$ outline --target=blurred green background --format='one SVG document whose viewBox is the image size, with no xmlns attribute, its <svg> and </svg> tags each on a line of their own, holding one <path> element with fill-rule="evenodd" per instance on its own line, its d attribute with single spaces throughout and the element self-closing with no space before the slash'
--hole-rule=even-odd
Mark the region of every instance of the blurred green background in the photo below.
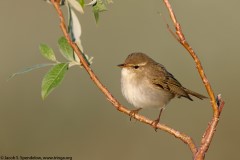
<svg viewBox="0 0 240 160">
<path fill-rule="evenodd" d="M 186 145 L 172 136 L 160 130 L 156 132 L 150 127 L 134 120 L 130 122 L 129 117 L 119 112 L 110 104 L 99 90 L 92 82 L 84 70 L 74 67 L 69 70 L 61 86 L 54 91 L 44 102 L 40 95 L 41 80 L 49 68 L 42 69 L 19 76 L 7 81 L 7 77 L 25 67 L 48 62 L 40 54 L 38 47 L 40 43 L 46 43 L 58 53 L 57 41 L 62 34 L 59 28 L 59 20 L 53 7 L 41 0 L 27 0 L 21 1 L 1 0 L 0 11 L 1 26 L 0 31 L 1 56 L 0 61 L 1 66 L 0 71 L 1 76 L 0 81 L 0 155 L 17 156 L 69 156 L 76 160 L 81 159 L 93 160 L 124 159 L 128 160 L 163 159 L 191 159 L 191 153 Z M 84 16 L 79 14 L 83 32 L 82 37 L 82 42 L 86 53 L 94 57 L 93 69 L 100 79 L 120 102 L 132 109 L 123 97 L 120 90 L 120 69 L 115 66 L 123 62 L 128 54 L 135 51 L 141 51 L 146 53 L 154 59 L 166 66 L 169 71 L 186 87 L 203 94 L 207 94 L 198 74 L 193 60 L 185 50 L 178 43 L 167 30 L 163 17 L 171 24 L 168 14 L 161 0 L 125 0 L 119 1 L 115 0 L 113 4 L 108 6 L 108 11 L 100 15 L 100 23 L 96 25 L 90 8 L 86 8 Z M 193 48 L 198 54 L 210 82 L 216 94 L 221 93 L 226 103 L 213 141 L 205 158 L 222 160 L 236 158 L 239 148 L 240 138 L 238 98 L 240 77 L 239 72 L 239 53 L 240 47 L 239 43 L 240 31 L 239 11 L 240 1 L 206 0 L 184 0 L 180 1 L 171 1 L 173 7 L 187 39 Z M 212 109 L 208 100 L 201 101 L 197 99 L 192 102 L 183 98 L 173 100 L 167 107 L 162 117 L 162 122 L 193 137 L 197 145 L 212 115 Z M 143 110 L 142 114 L 155 119 L 158 113 L 154 110 Z M 59 53 L 58 58 L 64 60 Z"/>
</svg>

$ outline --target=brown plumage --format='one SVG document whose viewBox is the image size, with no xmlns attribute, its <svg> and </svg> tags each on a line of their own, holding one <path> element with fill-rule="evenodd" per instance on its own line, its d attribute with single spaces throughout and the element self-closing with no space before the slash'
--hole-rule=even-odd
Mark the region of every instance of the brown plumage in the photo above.
<svg viewBox="0 0 240 160">
<path fill-rule="evenodd" d="M 121 85 L 122 93 L 129 103 L 133 104 L 137 109 L 131 112 L 130 116 L 133 116 L 143 108 L 153 108 L 160 109 L 159 116 L 154 122 L 155 126 L 159 122 L 162 112 L 165 106 L 175 97 L 184 97 L 192 101 L 193 100 L 190 95 L 194 96 L 200 99 L 207 98 L 205 96 L 190 90 L 182 86 L 180 82 L 170 73 L 166 69 L 164 66 L 158 63 L 143 53 L 136 52 L 138 53 L 133 53 L 128 56 L 123 64 L 117 65 L 122 68 L 121 79 Z"/>
<path fill-rule="evenodd" d="M 160 88 L 171 93 L 175 96 L 179 98 L 182 97 L 184 97 L 192 101 L 194 100 L 188 95 L 192 95 L 200 99 L 208 98 L 205 96 L 190 90 L 182 86 L 180 82 L 169 72 L 168 72 L 164 66 L 158 63 L 151 58 L 146 55 L 147 54 L 136 52 L 138 53 L 133 53 L 128 56 L 125 62 L 125 64 L 132 64 L 132 66 L 136 66 L 136 64 L 145 64 L 143 65 L 147 68 L 146 71 L 149 68 L 157 70 L 158 71 L 152 72 L 147 72 L 145 75 L 149 77 L 152 81 L 152 82 L 155 86 Z M 143 63 L 146 62 L 146 64 Z M 138 58 L 135 57 L 137 56 Z"/>
</svg>

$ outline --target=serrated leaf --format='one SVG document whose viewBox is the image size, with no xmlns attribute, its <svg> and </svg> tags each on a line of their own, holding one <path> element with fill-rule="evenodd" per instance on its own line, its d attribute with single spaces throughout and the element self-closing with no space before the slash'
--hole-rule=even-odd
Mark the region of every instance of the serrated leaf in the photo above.
<svg viewBox="0 0 240 160">
<path fill-rule="evenodd" d="M 78 1 L 82 7 L 84 7 L 85 1 L 83 0 L 78 0 Z"/>
<path fill-rule="evenodd" d="M 63 79 L 66 72 L 68 68 L 68 63 L 61 63 L 52 67 L 49 72 L 45 75 L 42 81 L 42 90 L 41 94 L 43 99 L 44 99 L 58 86 L 59 86 Z"/>
<path fill-rule="evenodd" d="M 56 62 L 57 61 L 54 53 L 53 49 L 48 46 L 45 44 L 40 44 L 39 47 L 41 53 L 46 59 Z"/>
<path fill-rule="evenodd" d="M 106 6 L 105 5 L 102 0 L 97 0 L 97 3 L 94 4 L 92 8 L 93 8 L 93 11 L 96 22 L 98 22 L 99 18 L 99 13 L 107 10 Z"/>
<path fill-rule="evenodd" d="M 53 64 L 39 64 L 29 67 L 27 67 L 23 69 L 18 72 L 14 73 L 10 76 L 9 76 L 8 80 L 9 80 L 17 75 L 23 74 L 31 71 L 37 69 L 52 65 L 55 65 Z"/>
<path fill-rule="evenodd" d="M 59 38 L 58 42 L 59 48 L 62 54 L 66 59 L 70 61 L 74 61 L 74 53 L 72 48 L 67 41 L 65 37 L 60 37 L 62 38 Z"/>
<path fill-rule="evenodd" d="M 79 2 L 76 1 L 78 0 L 68 0 L 69 4 L 76 10 L 81 13 L 84 13 L 83 9 Z"/>
</svg>

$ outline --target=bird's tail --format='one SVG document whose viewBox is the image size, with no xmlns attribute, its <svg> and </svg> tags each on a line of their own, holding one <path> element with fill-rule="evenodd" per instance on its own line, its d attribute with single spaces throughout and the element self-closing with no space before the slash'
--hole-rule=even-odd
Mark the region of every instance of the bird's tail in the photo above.
<svg viewBox="0 0 240 160">
<path fill-rule="evenodd" d="M 209 98 L 205 96 L 195 92 L 185 88 L 183 89 L 189 94 L 198 98 L 202 100 L 202 99 L 207 98 Z"/>
</svg>

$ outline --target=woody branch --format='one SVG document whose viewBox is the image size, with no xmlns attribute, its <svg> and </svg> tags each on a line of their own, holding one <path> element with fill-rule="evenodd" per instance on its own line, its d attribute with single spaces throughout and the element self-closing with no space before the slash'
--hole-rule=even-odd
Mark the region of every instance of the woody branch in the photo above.
<svg viewBox="0 0 240 160">
<path fill-rule="evenodd" d="M 201 78 L 209 95 L 211 104 L 213 111 L 213 115 L 212 119 L 209 124 L 202 137 L 201 144 L 201 145 L 198 149 L 197 153 L 193 156 L 195 160 L 200 160 L 204 159 L 205 154 L 207 151 L 210 145 L 214 135 L 219 119 L 222 110 L 224 106 L 224 102 L 219 94 L 217 97 L 217 101 L 219 102 L 217 105 L 213 90 L 206 76 L 200 61 L 198 57 L 195 52 L 186 40 L 181 27 L 180 23 L 178 22 L 174 12 L 169 1 L 170 0 L 163 0 L 164 3 L 169 12 L 170 16 L 171 19 L 175 27 L 176 35 L 180 44 L 188 51 L 194 60 L 198 71 Z"/>
<path fill-rule="evenodd" d="M 64 22 L 64 17 L 61 9 L 57 0 L 51 0 L 52 3 L 57 12 L 60 19 L 60 27 L 64 35 L 68 42 L 71 46 L 78 57 L 79 58 L 82 65 L 85 69 L 89 75 L 92 80 L 100 90 L 112 104 L 116 109 L 123 113 L 129 116 L 131 111 L 119 103 L 117 100 L 100 81 L 97 77 L 96 75 L 90 67 L 83 56 L 77 45 L 73 42 L 68 34 L 65 21 Z M 163 124 L 157 124 L 157 126 L 154 125 L 153 120 L 151 120 L 139 114 L 135 114 L 135 119 L 141 122 L 157 128 L 162 130 L 174 136 L 182 141 L 187 144 L 193 154 L 197 153 L 197 148 L 192 139 L 192 138 L 185 134 L 181 132 L 167 126 Z"/>
</svg>

